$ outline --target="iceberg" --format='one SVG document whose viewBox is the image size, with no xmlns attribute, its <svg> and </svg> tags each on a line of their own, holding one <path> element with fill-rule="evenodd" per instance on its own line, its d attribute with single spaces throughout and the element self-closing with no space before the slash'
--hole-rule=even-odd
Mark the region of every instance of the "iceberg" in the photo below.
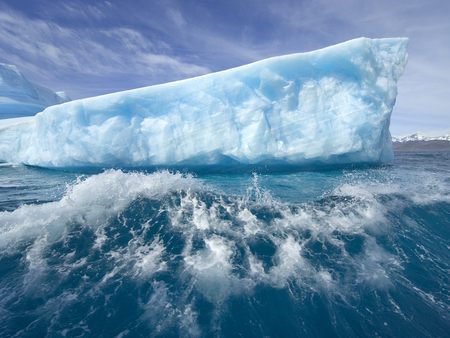
<svg viewBox="0 0 450 338">
<path fill-rule="evenodd" d="M 397 81 L 403 72 L 407 61 L 407 38 L 368 39 L 359 38 L 316 51 L 273 57 L 239 67 L 188 79 L 73 101 L 49 107 L 30 119 L 0 126 L 0 160 L 49 167 L 75 167 L 84 166 L 107 167 L 132 167 L 160 165 L 221 165 L 278 163 L 297 165 L 316 163 L 330 164 L 377 163 L 391 160 L 393 156 L 389 124 L 397 93 Z"/>
<path fill-rule="evenodd" d="M 40 112 L 49 106 L 66 102 L 70 100 L 64 92 L 54 92 L 49 89 L 29 81 L 19 70 L 16 66 L 0 63 L 0 119 L 29 116 Z"/>
</svg>

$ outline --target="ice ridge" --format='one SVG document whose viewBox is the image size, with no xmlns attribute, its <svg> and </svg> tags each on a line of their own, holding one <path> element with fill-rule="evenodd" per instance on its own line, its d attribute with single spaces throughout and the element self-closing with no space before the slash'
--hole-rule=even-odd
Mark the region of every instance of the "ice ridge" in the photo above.
<svg viewBox="0 0 450 338">
<path fill-rule="evenodd" d="M 274 57 L 239 67 L 184 80 L 78 100 L 49 107 L 26 122 L 0 127 L 0 160 L 49 167 L 99 166 L 104 167 L 125 166 L 130 167 L 160 165 L 188 165 L 278 163 L 300 165 L 314 163 L 376 163 L 391 160 L 393 156 L 389 124 L 397 93 L 397 81 L 404 70 L 407 59 L 407 38 L 370 39 L 360 38 L 315 51 Z"/>
</svg>

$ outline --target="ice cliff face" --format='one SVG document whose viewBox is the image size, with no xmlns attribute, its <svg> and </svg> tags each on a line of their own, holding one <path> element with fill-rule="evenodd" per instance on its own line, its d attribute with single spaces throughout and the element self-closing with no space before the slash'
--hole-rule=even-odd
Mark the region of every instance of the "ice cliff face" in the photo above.
<svg viewBox="0 0 450 338">
<path fill-rule="evenodd" d="M 360 38 L 313 52 L 274 57 L 240 67 L 185 80 L 79 100 L 47 108 L 30 121 L 4 127 L 0 131 L 0 160 L 52 167 L 79 166 L 133 166 L 186 164 L 283 163 L 300 165 L 308 163 L 353 163 L 386 161 L 392 159 L 392 150 L 389 123 L 397 92 L 396 83 L 403 71 L 407 60 L 407 38 L 375 39 Z"/>
<path fill-rule="evenodd" d="M 49 106 L 65 102 L 69 100 L 64 92 L 52 92 L 51 90 L 33 83 L 26 79 L 16 66 L 0 63 L 0 119 L 33 115 L 43 110 Z"/>
</svg>

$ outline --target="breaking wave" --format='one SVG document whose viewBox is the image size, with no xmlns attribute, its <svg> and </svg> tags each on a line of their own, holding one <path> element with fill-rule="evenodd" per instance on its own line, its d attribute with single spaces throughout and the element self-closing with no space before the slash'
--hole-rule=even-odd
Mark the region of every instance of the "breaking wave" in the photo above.
<svg viewBox="0 0 450 338">
<path fill-rule="evenodd" d="M 394 335 L 410 332 L 426 332 L 414 318 L 421 313 L 392 291 L 400 289 L 442 319 L 435 328 L 444 335 L 449 319 L 447 264 L 437 257 L 448 256 L 448 243 L 436 234 L 432 226 L 445 228 L 449 224 L 442 215 L 450 215 L 448 181 L 434 177 L 406 185 L 369 178 L 364 174 L 349 173 L 343 182 L 316 200 L 299 203 L 280 201 L 258 185 L 259 176 L 254 175 L 244 195 L 227 194 L 190 175 L 163 171 L 152 173 L 126 173 L 119 170 L 110 170 L 100 174 L 78 179 L 58 201 L 40 204 L 24 205 L 13 211 L 0 212 L 0 264 L 3 277 L 0 281 L 0 333 L 20 335 L 30 333 L 48 335 L 78 336 L 83 334 L 108 336 L 163 335 L 199 336 L 239 334 L 254 336 L 291 334 L 356 336 L 367 334 Z M 412 263 L 427 264 L 426 274 L 434 274 L 435 285 L 428 285 L 411 268 Z M 313 320 L 317 325 L 305 325 L 311 315 L 325 318 L 323 323 Z M 423 242 L 434 242 L 429 247 Z"/>
</svg>

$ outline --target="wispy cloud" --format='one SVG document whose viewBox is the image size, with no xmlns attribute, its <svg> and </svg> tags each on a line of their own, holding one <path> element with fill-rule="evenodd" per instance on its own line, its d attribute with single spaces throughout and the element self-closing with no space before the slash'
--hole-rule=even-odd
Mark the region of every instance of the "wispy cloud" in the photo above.
<svg viewBox="0 0 450 338">
<path fill-rule="evenodd" d="M 130 78 L 147 79 L 141 85 L 154 83 L 163 80 L 172 80 L 211 72 L 208 67 L 184 60 L 181 56 L 173 54 L 169 45 L 163 41 L 150 40 L 138 31 L 128 27 L 111 27 L 100 29 L 93 27 L 66 27 L 50 20 L 31 19 L 11 10 L 3 10 L 0 14 L 0 50 L 3 62 L 15 63 L 27 73 L 38 81 L 62 88 L 71 88 L 76 90 L 76 85 L 63 82 L 72 76 L 77 77 L 96 77 L 100 79 L 121 78 Z M 83 15 L 101 15 L 90 7 Z M 75 95 L 83 95 L 83 89 Z M 102 92 L 103 88 L 98 88 L 97 93 Z M 72 7 L 69 12 L 76 12 Z M 62 76 L 64 81 L 57 81 Z"/>
<path fill-rule="evenodd" d="M 25 6 L 13 1 L 0 7 L 0 61 L 16 64 L 35 80 L 56 89 L 66 90 L 74 97 L 87 96 L 174 80 L 240 65 L 270 56 L 312 50 L 360 36 L 377 37 L 406 36 L 410 38 L 409 64 L 399 86 L 398 100 L 392 120 L 392 130 L 394 134 L 408 133 L 420 128 L 426 130 L 450 124 L 450 46 L 447 41 L 450 35 L 449 2 L 445 0 L 415 0 L 395 2 L 388 0 L 371 1 L 349 0 L 313 0 L 245 1 L 231 0 L 222 2 L 165 0 L 152 2 L 137 0 L 132 2 L 102 1 L 87 3 L 76 0 L 55 3 L 49 0 L 42 0 L 38 3 L 30 3 Z"/>
<path fill-rule="evenodd" d="M 409 51 L 409 62 L 404 75 L 399 82 L 399 95 L 391 123 L 392 134 L 405 134 L 418 130 L 427 130 L 438 129 L 444 126 L 450 127 L 450 46 L 447 42 L 450 31 L 450 22 L 447 17 L 450 10 L 450 1 L 422 1 L 416 0 L 395 2 L 382 0 L 376 1 L 343 0 L 337 1 L 316 0 L 302 2 L 298 5 L 294 2 L 268 3 L 267 8 L 280 23 L 279 32 L 291 31 L 290 38 L 284 39 L 284 43 L 296 45 L 292 38 L 297 36 L 303 46 L 307 46 L 311 49 L 361 36 L 374 37 L 386 37 L 405 36 L 410 38 Z"/>
</svg>

